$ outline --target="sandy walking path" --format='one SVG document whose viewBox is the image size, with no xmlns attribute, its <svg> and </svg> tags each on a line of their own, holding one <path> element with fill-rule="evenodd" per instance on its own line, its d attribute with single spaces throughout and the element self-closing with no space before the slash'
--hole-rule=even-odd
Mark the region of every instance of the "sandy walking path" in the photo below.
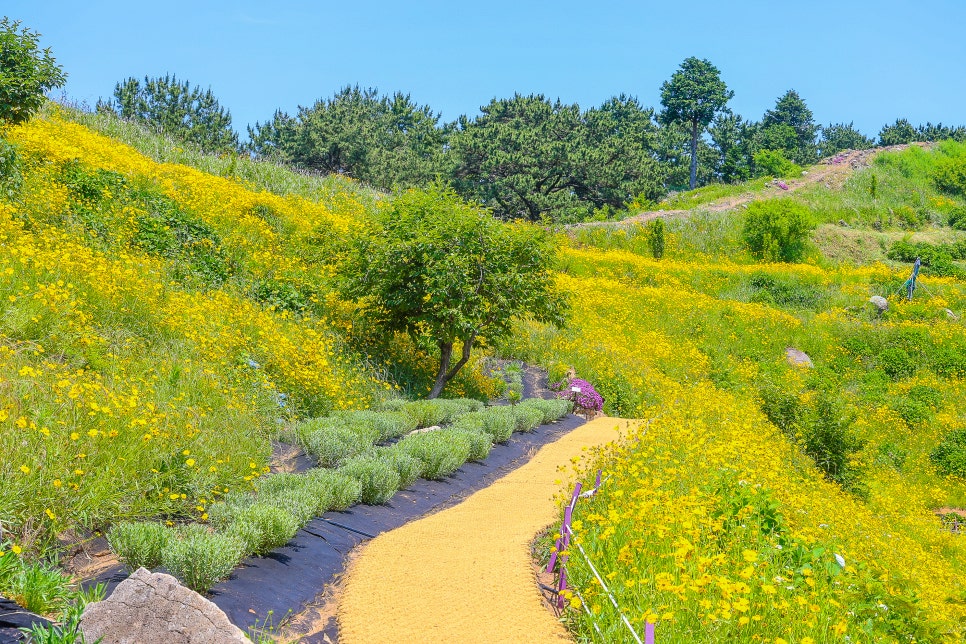
<svg viewBox="0 0 966 644">
<path fill-rule="evenodd" d="M 586 449 L 613 441 L 629 427 L 629 421 L 602 417 L 582 426 L 540 450 L 531 461 L 453 507 L 379 536 L 366 545 L 349 570 L 339 608 L 340 641 L 348 643 L 414 642 L 531 642 L 570 641 L 567 632 L 544 607 L 531 565 L 529 544 L 538 532 L 559 519 L 559 506 L 553 496 L 561 491 L 559 466 L 568 466 L 571 459 L 587 453 Z"/>
</svg>

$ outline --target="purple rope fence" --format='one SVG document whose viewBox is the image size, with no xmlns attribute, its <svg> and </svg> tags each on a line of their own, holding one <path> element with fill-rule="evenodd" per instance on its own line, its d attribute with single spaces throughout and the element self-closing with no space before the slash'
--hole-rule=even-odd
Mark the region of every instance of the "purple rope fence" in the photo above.
<svg viewBox="0 0 966 644">
<path fill-rule="evenodd" d="M 560 537 L 556 540 L 554 549 L 550 557 L 547 568 L 547 573 L 557 572 L 556 596 L 556 608 L 562 611 L 564 607 L 564 592 L 568 588 L 566 567 L 569 559 L 569 550 L 573 533 L 571 527 L 573 512 L 579 499 L 593 497 L 600 490 L 602 471 L 598 469 L 594 488 L 581 494 L 582 482 L 577 482 L 570 501 L 565 510 L 560 532 Z M 637 642 L 642 642 L 625 616 L 621 613 L 616 601 L 582 548 L 577 543 L 577 546 L 589 565 L 594 575 L 610 598 L 611 602 L 621 615 L 622 620 L 634 637 Z M 645 622 L 645 644 L 655 644 L 655 623 Z M 595 629 L 600 632 L 599 627 L 594 623 Z"/>
</svg>

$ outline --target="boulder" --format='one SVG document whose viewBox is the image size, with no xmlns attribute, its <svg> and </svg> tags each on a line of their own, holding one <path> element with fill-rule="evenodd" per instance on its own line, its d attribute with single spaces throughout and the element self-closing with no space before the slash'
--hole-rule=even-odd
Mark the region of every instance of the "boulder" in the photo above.
<svg viewBox="0 0 966 644">
<path fill-rule="evenodd" d="M 87 605 L 81 617 L 80 628 L 87 642 L 101 641 L 105 644 L 155 644 L 222 643 L 241 644 L 250 642 L 239 628 L 230 623 L 225 614 L 214 604 L 195 592 L 183 586 L 172 576 L 140 568 L 120 584 L 106 600 Z"/>
<path fill-rule="evenodd" d="M 889 306 L 888 300 L 883 297 L 875 295 L 877 296 L 872 296 L 869 300 L 876 308 L 880 314 L 888 310 Z"/>
<path fill-rule="evenodd" d="M 807 354 L 797 349 L 790 347 L 786 348 L 786 359 L 791 365 L 809 368 L 813 368 L 814 366 L 813 362 Z"/>
</svg>

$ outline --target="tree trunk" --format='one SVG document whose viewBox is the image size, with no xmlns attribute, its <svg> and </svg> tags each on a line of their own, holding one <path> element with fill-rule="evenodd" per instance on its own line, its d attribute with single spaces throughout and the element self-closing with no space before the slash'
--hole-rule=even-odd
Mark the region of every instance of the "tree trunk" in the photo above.
<svg viewBox="0 0 966 644">
<path fill-rule="evenodd" d="M 453 347 L 453 343 L 439 342 L 440 354 L 440 364 L 435 383 L 428 396 L 429 399 L 434 399 L 439 396 L 447 381 L 446 376 L 449 369 L 449 365 L 452 355 Z"/>
<path fill-rule="evenodd" d="M 691 153 L 690 176 L 689 186 L 691 190 L 695 189 L 696 185 L 697 161 L 698 128 L 697 121 L 692 124 Z"/>
<path fill-rule="evenodd" d="M 439 371 L 434 385 L 428 396 L 429 399 L 437 398 L 441 393 L 445 386 L 469 360 L 476 333 L 472 333 L 469 337 L 463 340 L 461 355 L 460 359 L 450 368 L 449 366 L 451 361 L 453 349 L 453 342 L 448 343 L 440 342 L 439 345 L 441 353 Z"/>
</svg>

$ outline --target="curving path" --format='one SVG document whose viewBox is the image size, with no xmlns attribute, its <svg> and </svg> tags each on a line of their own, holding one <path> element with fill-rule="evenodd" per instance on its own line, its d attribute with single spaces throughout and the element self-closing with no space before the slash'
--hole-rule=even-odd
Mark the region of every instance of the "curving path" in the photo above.
<svg viewBox="0 0 966 644">
<path fill-rule="evenodd" d="M 561 491 L 561 467 L 595 447 L 614 441 L 634 422 L 606 417 L 589 422 L 540 449 L 530 461 L 455 506 L 382 534 L 366 545 L 350 567 L 338 609 L 340 643 L 411 642 L 524 642 L 570 641 L 568 633 L 544 606 L 531 564 L 530 544 L 537 533 L 559 519 L 559 502 L 553 497 Z"/>
</svg>

